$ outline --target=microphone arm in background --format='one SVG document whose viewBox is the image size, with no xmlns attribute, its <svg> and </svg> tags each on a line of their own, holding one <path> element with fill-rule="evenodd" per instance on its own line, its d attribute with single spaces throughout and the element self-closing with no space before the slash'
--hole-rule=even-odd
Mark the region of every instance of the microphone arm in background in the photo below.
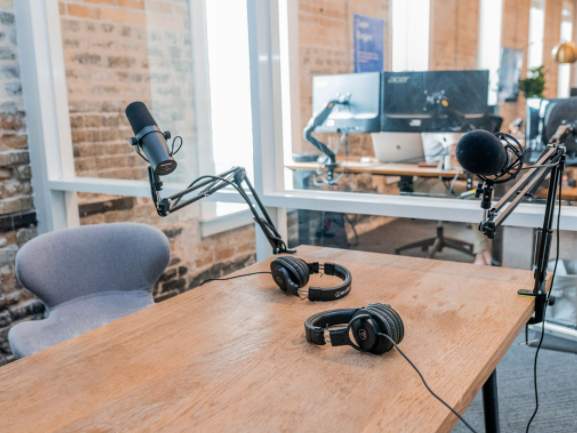
<svg viewBox="0 0 577 433">
<path fill-rule="evenodd" d="M 313 131 L 325 122 L 337 105 L 349 105 L 350 94 L 346 94 L 335 99 L 328 101 L 321 111 L 312 117 L 303 131 L 303 138 L 326 155 L 329 159 L 329 163 L 325 163 L 325 167 L 327 168 L 327 179 L 329 184 L 334 183 L 334 169 L 338 166 L 334 152 L 319 140 L 312 136 Z"/>
<path fill-rule="evenodd" d="M 550 175 L 549 187 L 542 227 L 538 229 L 534 254 L 534 278 L 535 282 L 532 290 L 519 290 L 518 295 L 535 297 L 535 315 L 529 320 L 529 324 L 539 323 L 543 321 L 545 304 L 547 300 L 546 282 L 547 270 L 552 241 L 554 216 L 557 193 L 561 183 L 566 157 L 566 150 L 562 143 L 563 139 L 570 134 L 575 134 L 575 125 L 561 125 L 538 160 L 496 204 L 491 207 L 492 187 L 490 180 L 486 180 L 483 186 L 483 198 L 480 206 L 484 208 L 483 219 L 478 227 L 488 238 L 493 239 L 497 230 L 525 198 L 535 192 L 545 179 Z"/>
<path fill-rule="evenodd" d="M 449 100 L 445 96 L 443 91 L 438 93 L 435 93 L 427 97 L 427 104 L 433 107 L 437 114 L 445 115 L 455 126 L 455 129 L 459 131 L 467 131 L 475 129 L 475 128 L 467 119 L 465 115 L 451 106 Z"/>
<path fill-rule="evenodd" d="M 208 197 L 214 193 L 232 185 L 248 205 L 253 215 L 255 221 L 259 226 L 269 242 L 273 250 L 273 254 L 293 254 L 295 250 L 289 249 L 274 225 L 270 217 L 247 176 L 244 167 L 235 167 L 217 176 L 207 175 L 199 177 L 184 190 L 163 199 L 161 195 L 163 183 L 149 165 L 148 169 L 152 198 L 159 215 L 164 217 L 204 198 Z M 245 183 L 252 196 L 254 203 L 242 187 Z M 185 196 L 194 192 L 198 194 L 188 199 L 182 200 Z"/>
</svg>

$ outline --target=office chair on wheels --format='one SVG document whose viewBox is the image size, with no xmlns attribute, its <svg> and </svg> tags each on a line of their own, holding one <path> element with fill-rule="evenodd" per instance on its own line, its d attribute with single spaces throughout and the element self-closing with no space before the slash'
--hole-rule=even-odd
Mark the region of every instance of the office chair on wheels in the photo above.
<svg viewBox="0 0 577 433">
<path fill-rule="evenodd" d="M 476 256 L 473 252 L 474 245 L 457 239 L 445 237 L 442 221 L 437 222 L 436 236 L 407 244 L 395 249 L 395 254 L 400 255 L 402 251 L 414 248 L 421 248 L 424 252 L 428 252 L 428 258 L 434 258 L 437 252 L 442 252 L 444 248 L 448 248 L 456 250 L 470 256 Z M 495 115 L 486 115 L 485 118 L 486 123 L 483 129 L 496 133 L 501 129 L 503 119 Z M 472 177 L 469 173 L 467 177 L 467 189 L 470 190 L 472 185 Z"/>
<path fill-rule="evenodd" d="M 9 342 L 16 359 L 28 356 L 154 304 L 152 292 L 155 283 L 165 270 L 170 258 L 170 248 L 168 240 L 161 231 L 144 224 L 126 223 L 116 223 L 86 226 L 43 234 L 25 244 L 16 256 L 16 275 L 21 284 L 47 305 L 46 319 L 18 323 L 11 328 L 8 335 Z"/>
<path fill-rule="evenodd" d="M 445 237 L 442 221 L 437 222 L 436 236 L 411 243 L 395 249 L 395 254 L 399 255 L 403 250 L 415 248 L 421 248 L 424 252 L 428 252 L 428 258 L 434 258 L 437 252 L 442 252 L 444 248 L 450 248 L 471 256 L 474 256 L 473 249 L 473 244 L 468 243 L 457 239 Z"/>
</svg>

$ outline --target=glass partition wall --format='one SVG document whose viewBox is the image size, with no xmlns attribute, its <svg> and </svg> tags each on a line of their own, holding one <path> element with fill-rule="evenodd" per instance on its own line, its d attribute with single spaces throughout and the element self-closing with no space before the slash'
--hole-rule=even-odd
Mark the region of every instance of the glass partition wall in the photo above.
<svg viewBox="0 0 577 433">
<path fill-rule="evenodd" d="M 148 197 L 150 192 L 144 177 L 146 167 L 126 141 L 133 134 L 122 112 L 128 103 L 138 99 L 149 104 L 160 127 L 184 138 L 183 149 L 175 156 L 180 168 L 165 179 L 165 195 L 178 191 L 198 175 L 213 173 L 232 165 L 244 165 L 254 177 L 255 187 L 280 229 L 287 234 L 287 209 L 475 223 L 482 217 L 479 205 L 470 192 L 478 180 L 461 172 L 452 156 L 461 132 L 446 122 L 437 132 L 426 127 L 432 104 L 437 108 L 443 97 L 466 114 L 467 123 L 478 123 L 492 116 L 502 119 L 501 130 L 508 131 L 512 122 L 525 114 L 525 96 L 515 93 L 510 101 L 494 103 L 490 96 L 496 93 L 505 49 L 515 52 L 522 77 L 527 73 L 527 57 L 534 63 L 539 58 L 534 52 L 540 43 L 531 34 L 539 7 L 496 0 L 441 2 L 414 0 L 410 10 L 418 10 L 419 31 L 406 31 L 407 2 L 383 0 L 355 1 L 229 0 L 227 19 L 216 18 L 218 2 L 174 0 L 136 2 L 120 7 L 81 1 L 46 1 L 41 12 L 32 13 L 32 0 L 23 0 L 19 5 L 28 25 L 22 26 L 32 48 L 22 61 L 33 71 L 47 68 L 52 75 L 32 77 L 40 86 L 28 104 L 54 108 L 31 113 L 29 120 L 37 135 L 38 193 L 43 197 L 47 229 L 76 225 L 75 208 L 101 194 Z M 353 81 L 365 76 L 378 76 L 377 84 L 389 92 L 335 92 L 346 98 L 360 94 L 372 101 L 373 127 L 336 133 L 329 123 L 356 107 L 339 103 L 333 118 L 311 136 L 326 144 L 336 156 L 335 182 L 327 182 L 326 161 L 318 161 L 321 152 L 303 137 L 303 129 L 326 103 L 321 96 L 337 74 L 349 74 Z M 208 206 L 188 210 L 191 216 L 208 222 L 223 221 L 222 230 L 249 223 L 233 204 L 242 202 L 235 192 L 223 190 L 206 201 L 229 203 L 228 207 Z M 391 88 L 425 72 L 449 81 L 442 89 L 436 85 L 441 79 L 432 80 L 400 108 Z M 519 207 L 507 223 L 518 226 L 539 227 L 544 207 L 536 201 Z M 576 226 L 577 211 L 568 207 L 563 211 L 562 226 L 570 231 Z M 490 32 L 486 11 L 500 11 L 500 31 Z M 408 132 L 399 126 L 407 117 L 424 126 Z M 268 246 L 257 230 L 258 257 L 266 257 Z M 546 79 L 556 83 L 558 69 L 555 64 L 546 71 Z M 548 62 L 550 45 L 543 42 L 542 59 Z M 471 71 L 489 71 L 477 73 L 477 81 L 468 81 Z M 551 39 L 550 30 L 544 26 L 544 41 Z M 415 111 L 404 117 L 406 106 Z M 561 30 L 557 25 L 554 38 L 558 39 Z M 573 179 L 573 170 L 568 170 L 568 182 Z M 542 11 L 547 16 L 549 1 Z"/>
<path fill-rule="evenodd" d="M 292 135 L 283 134 L 284 180 L 287 202 L 297 197 L 316 197 L 317 203 L 337 209 L 339 200 L 349 200 L 349 210 L 360 206 L 369 213 L 474 222 L 480 219 L 479 203 L 471 192 L 477 185 L 478 179 L 461 172 L 454 158 L 455 143 L 470 126 L 493 131 L 515 131 L 516 138 L 523 144 L 525 138 L 523 129 L 514 126 L 525 117 L 525 97 L 517 88 L 517 80 L 526 76 L 528 56 L 533 63 L 550 59 L 549 45 L 543 44 L 543 38 L 559 41 L 559 27 L 553 32 L 543 29 L 544 6 L 538 2 L 524 5 L 498 0 L 482 0 L 477 2 L 413 2 L 375 1 L 331 3 L 308 1 L 296 7 L 287 2 L 279 2 L 279 21 L 293 23 L 279 36 L 281 60 L 291 67 L 280 68 L 283 87 L 283 128 L 290 116 Z M 432 109 L 428 104 L 433 91 L 446 95 L 447 102 L 463 112 L 471 125 L 445 124 L 436 131 L 423 120 L 422 128 L 402 128 L 388 120 L 393 117 L 424 118 Z M 380 129 L 342 120 L 360 115 L 373 116 L 373 112 L 360 113 L 355 110 L 373 95 L 359 90 L 354 80 L 362 80 L 345 74 L 368 75 L 367 70 L 381 73 L 380 100 Z M 329 96 L 347 95 L 347 85 L 350 90 L 350 105 L 337 103 L 327 121 L 311 135 L 326 145 L 335 155 L 339 166 L 333 175 L 335 182 L 327 182 L 326 156 L 309 140 L 303 138 L 303 131 L 313 116 L 320 113 Z M 538 225 L 547 189 L 546 183 L 507 222 L 524 225 Z M 483 125 L 472 114 L 480 105 L 475 106 L 479 92 L 485 95 L 485 116 L 491 121 Z M 396 92 L 394 87 L 410 81 L 414 78 L 435 81 Z M 476 70 L 487 71 L 488 79 L 473 81 L 467 73 Z M 410 100 L 401 111 L 390 102 L 396 97 Z M 564 190 L 574 183 L 574 169 L 567 169 Z M 557 65 L 544 72 L 548 81 L 556 82 Z M 497 100 L 497 90 L 502 86 L 513 90 L 501 100 Z M 496 199 L 504 194 L 515 182 L 511 181 L 496 190 Z M 377 65 L 365 60 L 365 66 L 372 69 L 359 70 L 358 61 L 367 58 L 378 59 Z M 445 73 L 451 78 L 443 89 L 439 83 Z M 568 5 L 563 4 L 563 14 L 573 17 Z M 409 25 L 405 17 L 408 8 L 413 12 Z M 567 209 L 563 216 L 575 216 L 573 209 Z M 423 24 L 414 31 L 409 31 L 416 22 Z M 573 205 L 573 196 L 568 194 L 567 205 Z M 380 43 L 358 44 L 358 39 Z M 465 86 L 458 83 L 460 75 L 464 78 Z M 568 80 L 558 86 L 570 86 Z"/>
</svg>

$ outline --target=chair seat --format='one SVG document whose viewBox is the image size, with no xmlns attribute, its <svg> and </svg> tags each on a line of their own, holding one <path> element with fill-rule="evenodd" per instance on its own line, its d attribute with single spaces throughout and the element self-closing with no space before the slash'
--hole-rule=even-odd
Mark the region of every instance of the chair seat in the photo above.
<svg viewBox="0 0 577 433">
<path fill-rule="evenodd" d="M 31 355 L 51 346 L 65 341 L 102 326 L 115 320 L 154 304 L 152 294 L 147 290 L 134 290 L 132 291 L 112 291 L 96 293 L 73 299 L 50 309 L 47 319 L 22 322 L 12 327 L 9 332 L 9 342 L 16 359 Z"/>
</svg>

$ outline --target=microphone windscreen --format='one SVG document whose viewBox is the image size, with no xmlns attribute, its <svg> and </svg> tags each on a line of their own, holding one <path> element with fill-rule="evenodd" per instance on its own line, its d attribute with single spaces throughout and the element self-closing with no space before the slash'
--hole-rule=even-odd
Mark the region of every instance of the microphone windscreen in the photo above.
<svg viewBox="0 0 577 433">
<path fill-rule="evenodd" d="M 149 110 L 143 102 L 133 102 L 126 107 L 125 113 L 130 123 L 132 128 L 135 135 L 139 133 L 144 127 L 151 126 L 157 126 L 157 125 Z"/>
<path fill-rule="evenodd" d="M 476 175 L 489 176 L 496 175 L 500 173 L 508 162 L 508 157 L 507 152 L 500 139 L 493 134 L 484 130 L 477 129 L 469 132 L 462 136 L 457 145 L 456 150 L 456 157 L 462 168 L 466 171 Z"/>
</svg>

